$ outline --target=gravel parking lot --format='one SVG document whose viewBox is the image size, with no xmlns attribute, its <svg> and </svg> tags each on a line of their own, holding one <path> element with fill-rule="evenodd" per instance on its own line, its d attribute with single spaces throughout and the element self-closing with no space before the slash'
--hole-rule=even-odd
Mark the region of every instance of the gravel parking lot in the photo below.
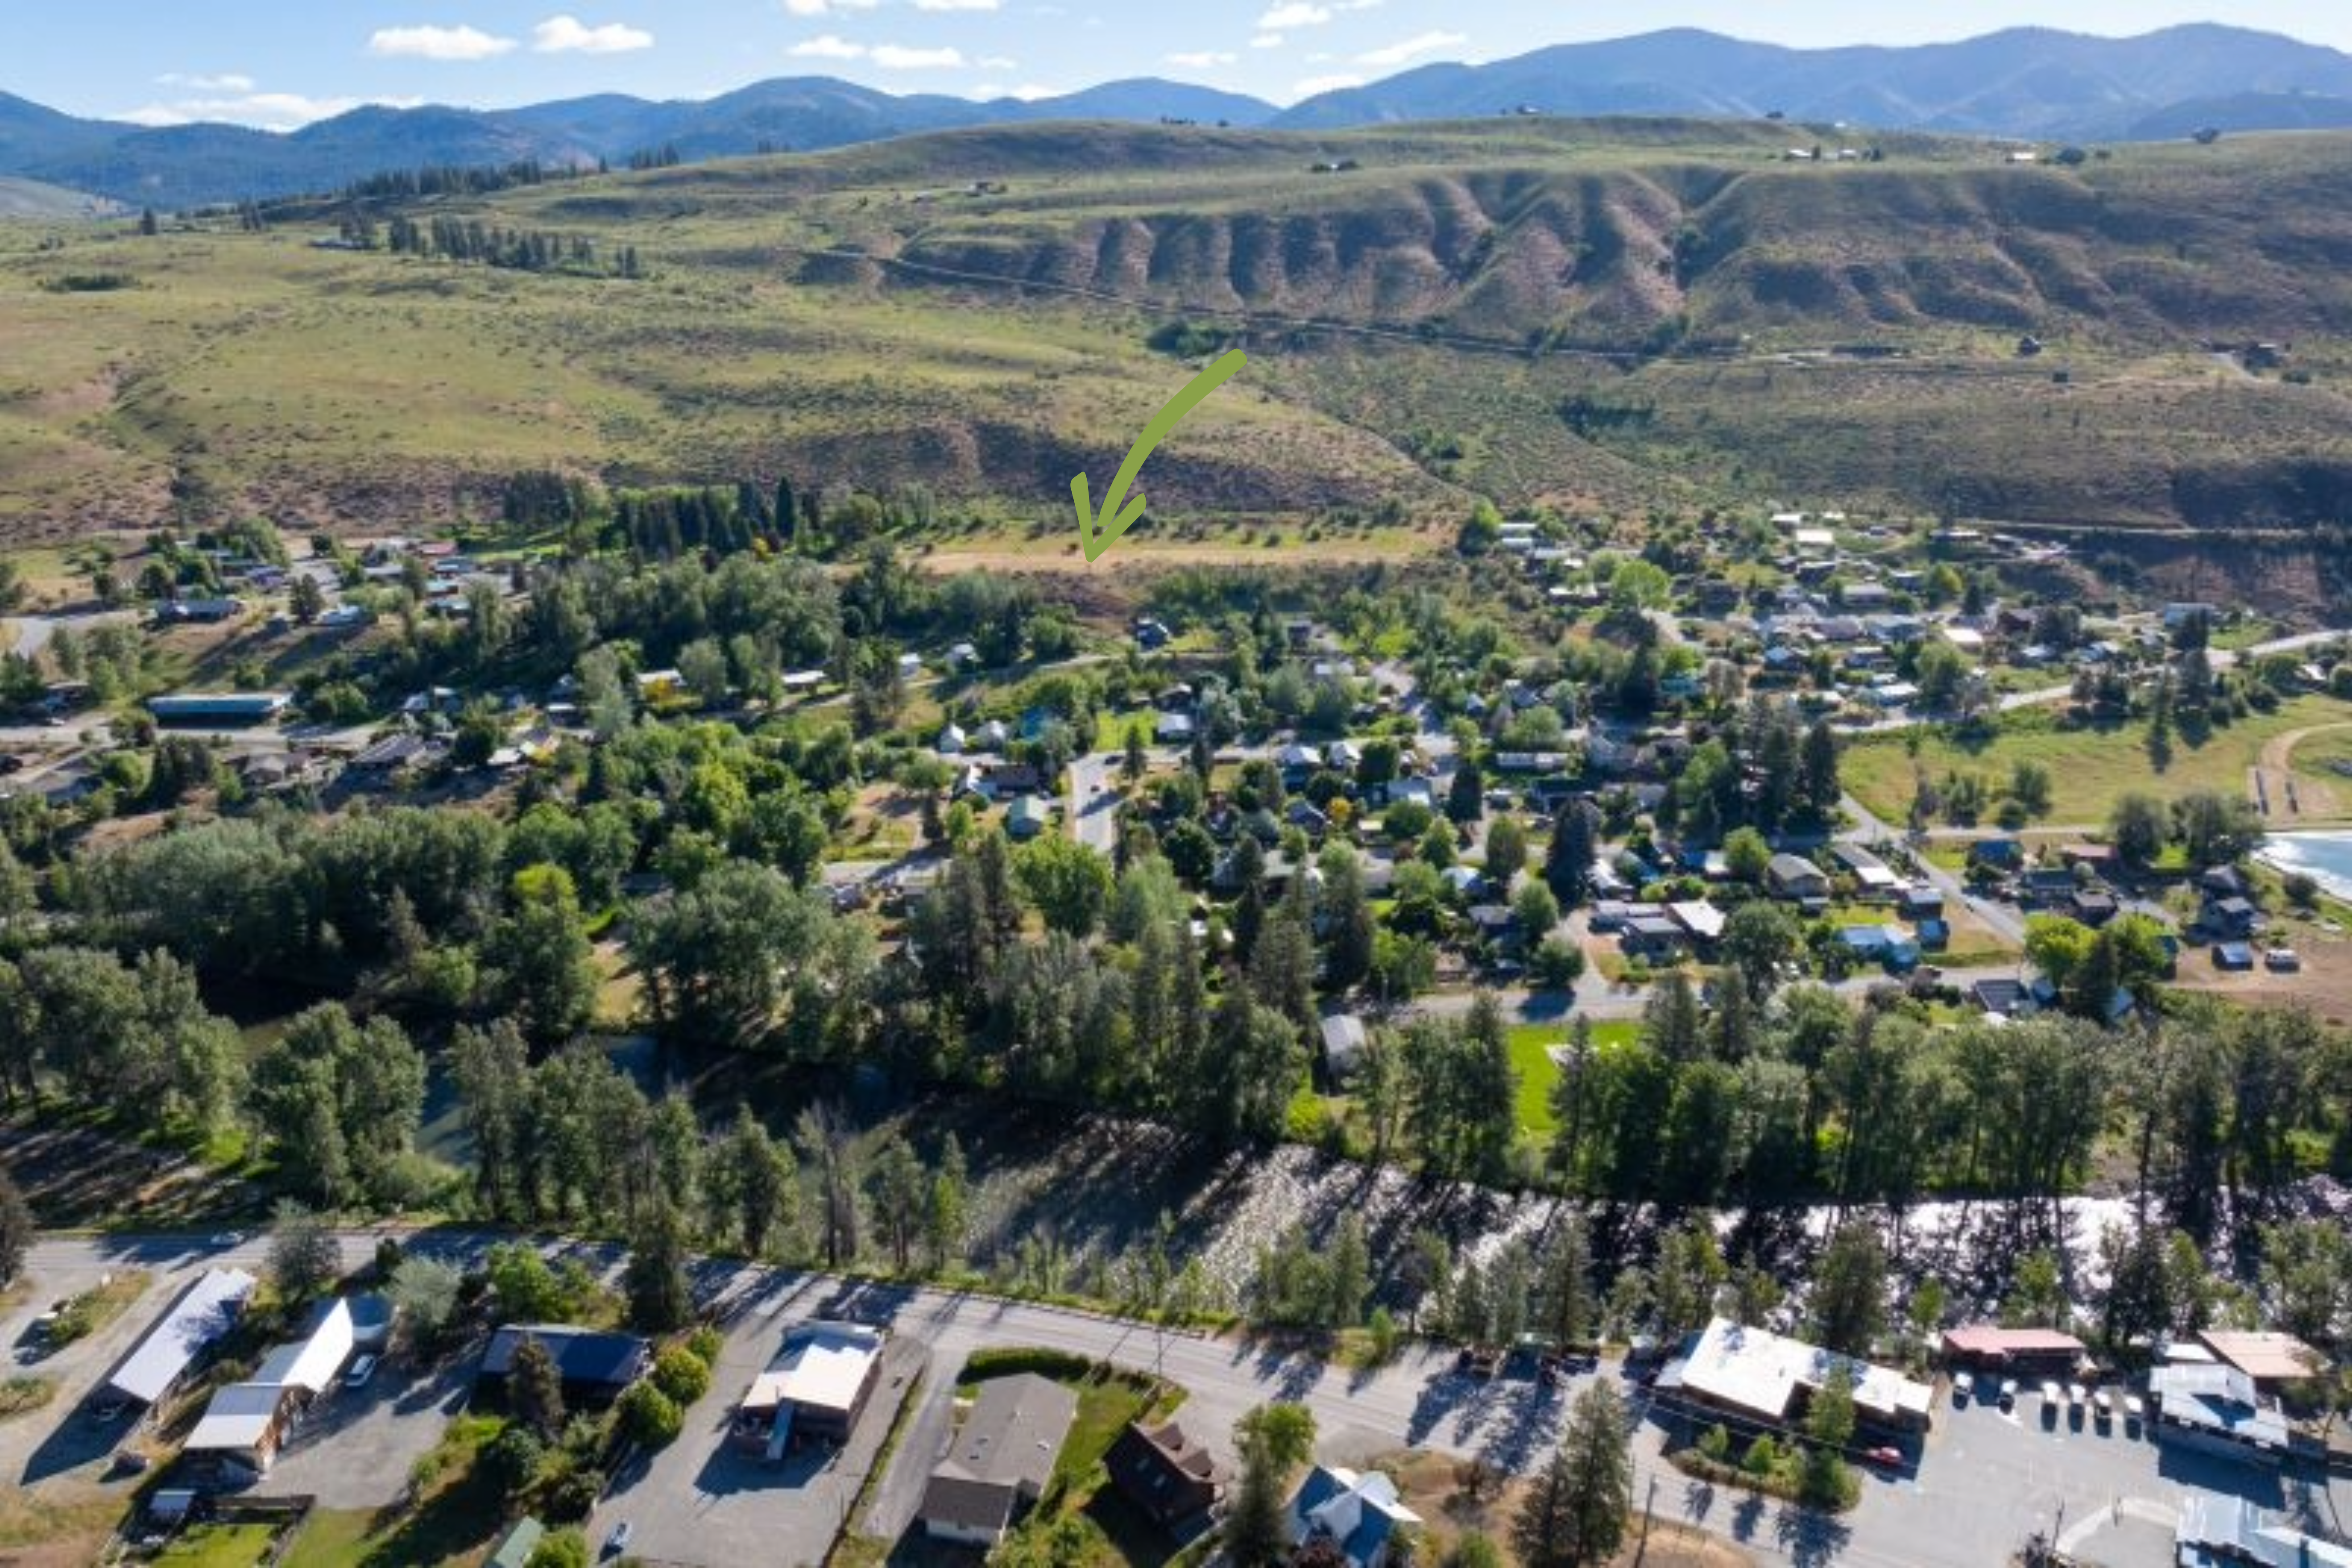
<svg viewBox="0 0 2352 1568">
<path fill-rule="evenodd" d="M 352 1390 L 339 1384 L 310 1408 L 256 1492 L 268 1496 L 311 1495 L 323 1509 L 378 1509 L 394 1500 L 404 1489 L 412 1467 L 440 1440 L 449 1417 L 463 1407 L 468 1396 L 476 1358 L 470 1353 L 432 1377 L 420 1378 L 403 1362 L 383 1361 L 365 1389 Z"/>
<path fill-rule="evenodd" d="M 861 1489 L 901 1403 L 929 1361 L 927 1347 L 914 1338 L 895 1334 L 886 1346 L 881 1381 L 845 1447 L 802 1449 L 777 1466 L 732 1449 L 725 1440 L 734 1405 L 778 1350 L 786 1323 L 823 1314 L 787 1279 L 745 1306 L 732 1325 L 708 1393 L 687 1412 L 682 1436 L 667 1449 L 620 1475 L 591 1521 L 591 1548 L 599 1548 L 620 1521 L 631 1522 L 630 1557 L 663 1568 L 726 1568 L 743 1563 L 814 1564 L 823 1562 Z"/>
</svg>

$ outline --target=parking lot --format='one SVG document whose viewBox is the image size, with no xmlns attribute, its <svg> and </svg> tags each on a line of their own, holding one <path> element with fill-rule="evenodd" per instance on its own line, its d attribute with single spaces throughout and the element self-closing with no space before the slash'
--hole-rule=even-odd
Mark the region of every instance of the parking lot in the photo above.
<svg viewBox="0 0 2352 1568">
<path fill-rule="evenodd" d="M 631 1525 L 628 1555 L 646 1563 L 690 1568 L 758 1563 L 812 1565 L 824 1560 L 862 1489 L 902 1400 L 927 1366 L 928 1349 L 914 1337 L 894 1335 L 886 1347 L 880 1381 L 845 1448 L 817 1446 L 797 1451 L 776 1466 L 734 1449 L 725 1440 L 734 1407 L 758 1373 L 766 1369 L 781 1344 L 786 1322 L 817 1314 L 791 1285 L 780 1282 L 777 1289 L 747 1305 L 734 1321 L 707 1393 L 686 1414 L 683 1433 L 669 1447 L 618 1475 L 591 1522 L 589 1540 L 598 1549 L 623 1520 Z"/>
<path fill-rule="evenodd" d="M 403 1360 L 384 1360 L 364 1388 L 353 1390 L 339 1383 L 310 1407 L 279 1453 L 270 1472 L 254 1489 L 263 1496 L 312 1495 L 322 1509 L 376 1509 L 394 1501 L 404 1489 L 413 1465 L 440 1441 L 449 1417 L 465 1405 L 477 1358 L 468 1353 L 430 1377 L 420 1378 Z"/>
</svg>

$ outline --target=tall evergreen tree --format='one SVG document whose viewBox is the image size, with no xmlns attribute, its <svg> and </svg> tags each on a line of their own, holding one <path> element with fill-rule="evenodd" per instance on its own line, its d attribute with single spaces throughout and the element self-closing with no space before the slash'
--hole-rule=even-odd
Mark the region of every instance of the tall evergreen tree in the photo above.
<svg viewBox="0 0 2352 1568">
<path fill-rule="evenodd" d="M 1593 861 L 1599 847 L 1601 824 L 1597 810 L 1589 800 L 1579 798 L 1565 802 L 1555 817 L 1551 838 L 1547 849 L 1544 877 L 1563 908 L 1571 910 L 1582 906 L 1590 894 Z"/>
<path fill-rule="evenodd" d="M 1609 1560 L 1622 1544 L 1633 1479 L 1624 1412 L 1614 1388 L 1605 1380 L 1590 1383 L 1576 1399 L 1554 1459 L 1530 1490 L 1513 1522 L 1511 1539 L 1520 1568 L 1585 1568 Z"/>
</svg>

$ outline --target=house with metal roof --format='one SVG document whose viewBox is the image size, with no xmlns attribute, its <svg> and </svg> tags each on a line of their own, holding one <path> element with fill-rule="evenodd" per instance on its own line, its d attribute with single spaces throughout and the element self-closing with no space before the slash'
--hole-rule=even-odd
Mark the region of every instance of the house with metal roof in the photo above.
<svg viewBox="0 0 2352 1568">
<path fill-rule="evenodd" d="M 101 1398 L 133 1402 L 151 1410 L 162 1402 L 233 1325 L 258 1281 L 244 1269 L 209 1269 L 190 1286 L 116 1368 L 100 1390 Z"/>
<path fill-rule="evenodd" d="M 2184 1568 L 2352 1568 L 2352 1547 L 2311 1534 L 2269 1513 L 2247 1499 L 2192 1489 L 2183 1495 L 2176 1534 L 2176 1562 Z"/>
<path fill-rule="evenodd" d="M 929 1537 L 987 1548 L 999 1543 L 1021 1512 L 1036 1502 L 1050 1481 L 1063 1443 L 1076 1416 L 1077 1400 L 1074 1390 L 1033 1373 L 985 1381 L 929 1481 L 918 1514 Z"/>
<path fill-rule="evenodd" d="M 1297 1545 L 1324 1540 L 1336 1546 L 1350 1568 L 1384 1568 L 1399 1532 L 1422 1526 L 1422 1519 L 1403 1504 L 1392 1480 L 1385 1475 L 1318 1465 L 1307 1477 L 1292 1505 L 1292 1539 Z"/>
<path fill-rule="evenodd" d="M 2260 1394 L 2253 1379 L 2232 1366 L 2192 1363 L 2163 1365 L 2151 1372 L 2148 1384 L 2158 1438 L 2252 1463 L 2274 1466 L 2291 1448 L 2291 1433 L 2284 1415 Z"/>
</svg>

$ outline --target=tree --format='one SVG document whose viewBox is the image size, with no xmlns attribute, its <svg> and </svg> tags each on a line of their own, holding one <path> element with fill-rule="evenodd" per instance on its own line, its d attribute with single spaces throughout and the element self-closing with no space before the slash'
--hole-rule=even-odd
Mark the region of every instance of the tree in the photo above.
<svg viewBox="0 0 2352 1568">
<path fill-rule="evenodd" d="M 1276 1402 L 1259 1405 L 1245 1414 L 1236 1426 L 1236 1442 L 1244 1453 L 1262 1453 L 1286 1477 L 1311 1459 L 1318 1426 L 1311 1410 L 1298 1404 Z"/>
<path fill-rule="evenodd" d="M 677 1210 L 664 1199 L 649 1204 L 633 1236 L 624 1279 L 631 1321 L 641 1331 L 651 1333 L 670 1332 L 690 1321 L 693 1310 L 692 1294 L 685 1268 L 687 1251 L 684 1222 Z"/>
<path fill-rule="evenodd" d="M 1763 834 L 1751 826 L 1740 826 L 1726 836 L 1722 847 L 1726 867 L 1733 879 L 1754 886 L 1761 886 L 1769 870 L 1772 851 Z"/>
<path fill-rule="evenodd" d="M 6 1170 L 0 1167 L 0 1288 L 11 1284 L 17 1276 L 34 1237 L 36 1222 L 20 1189 Z"/>
<path fill-rule="evenodd" d="M 1112 877 L 1108 863 L 1090 847 L 1074 839 L 1049 834 L 1023 846 L 1014 855 L 1014 868 L 1024 889 L 1049 927 L 1082 940 L 1092 934 L 1111 895 Z"/>
<path fill-rule="evenodd" d="M 2176 832 L 2192 869 L 2231 864 L 2247 855 L 2262 837 L 2265 827 L 2252 802 L 2241 796 L 2205 790 L 2187 793 L 2173 803 L 2172 813 Z"/>
<path fill-rule="evenodd" d="M 478 1462 L 482 1478 L 500 1499 L 518 1498 L 534 1484 L 545 1458 L 545 1445 L 533 1426 L 519 1422 L 507 1426 L 482 1449 Z"/>
<path fill-rule="evenodd" d="M 683 1426 L 683 1413 L 677 1403 L 651 1380 L 641 1380 L 626 1388 L 615 1405 L 615 1415 L 621 1435 L 644 1448 L 654 1451 L 667 1447 L 679 1436 Z"/>
<path fill-rule="evenodd" d="M 852 1145 L 853 1131 L 838 1110 L 822 1101 L 803 1110 L 795 1124 L 794 1139 L 801 1160 L 814 1173 L 826 1268 L 838 1268 L 856 1258 L 859 1249 L 857 1185 Z"/>
<path fill-rule="evenodd" d="M 340 1244 L 324 1221 L 305 1206 L 289 1199 L 279 1201 L 273 1212 L 273 1227 L 267 1265 L 281 1298 L 289 1302 L 305 1301 L 332 1283 L 341 1274 Z"/>
<path fill-rule="evenodd" d="M 893 1132 L 869 1157 L 868 1181 L 873 1216 L 889 1243 L 895 1269 L 903 1274 L 909 1268 L 914 1244 L 921 1232 L 929 1195 L 928 1176 L 918 1156 L 903 1137 Z"/>
<path fill-rule="evenodd" d="M 1841 1226 L 1832 1237 L 1816 1272 L 1811 1305 L 1815 1335 L 1825 1347 L 1849 1356 L 1868 1358 L 1885 1323 L 1887 1259 L 1876 1227 L 1865 1220 L 1853 1220 Z"/>
<path fill-rule="evenodd" d="M 1527 862 L 1527 837 L 1525 828 L 1516 816 L 1501 816 L 1493 820 L 1487 827 L 1485 844 L 1485 873 L 1489 882 L 1499 889 L 1508 888 Z"/>
<path fill-rule="evenodd" d="M 1556 816 L 1545 861 L 1545 880 L 1565 909 L 1573 910 L 1583 905 L 1589 893 L 1600 828 L 1599 814 L 1591 802 L 1579 798 L 1567 802 Z"/>
<path fill-rule="evenodd" d="M 436 1258 L 405 1256 L 391 1272 L 386 1292 L 413 1339 L 421 1343 L 433 1343 L 446 1328 L 455 1315 L 462 1278 L 457 1268 Z"/>
<path fill-rule="evenodd" d="M 1553 1460 L 1529 1491 L 1512 1524 L 1511 1540 L 1520 1568 L 1580 1568 L 1609 1561 L 1622 1544 L 1633 1480 L 1624 1410 L 1613 1387 L 1604 1380 L 1589 1384 L 1575 1400 Z"/>
<path fill-rule="evenodd" d="M 523 1568 L 590 1568 L 591 1555 L 585 1539 L 577 1529 L 562 1529 L 544 1535 L 533 1548 Z"/>
<path fill-rule="evenodd" d="M 1738 974 L 1749 996 L 1761 1003 L 1779 986 L 1784 968 L 1795 963 L 1804 947 L 1804 933 L 1795 916 L 1781 903 L 1752 899 L 1733 910 L 1726 921 L 1720 947 L 1725 963 Z"/>
<path fill-rule="evenodd" d="M 157 214 L 152 207 L 142 207 L 139 222 L 139 232 L 143 237 L 153 237 L 161 231 Z"/>
<path fill-rule="evenodd" d="M 1302 1405 L 1272 1404 L 1251 1411 L 1236 1426 L 1235 1440 L 1244 1464 L 1223 1530 L 1223 1545 L 1234 1568 L 1282 1568 L 1291 1556 L 1287 1499 L 1289 1475 L 1312 1454 L 1314 1418 Z"/>
<path fill-rule="evenodd" d="M 1816 1507 L 1833 1508 L 1843 1505 L 1853 1482 L 1843 1456 L 1854 1433 L 1853 1374 L 1848 1364 L 1839 1362 L 1812 1397 L 1805 1419 L 1805 1433 L 1810 1445 L 1800 1486 L 1801 1499 Z"/>
<path fill-rule="evenodd" d="M 560 1373 L 551 1352 L 536 1336 L 526 1334 L 515 1350 L 509 1367 L 507 1390 L 508 1406 L 518 1425 L 544 1440 L 552 1440 L 562 1432 L 566 1415 Z"/>
<path fill-rule="evenodd" d="M 2110 840 L 2117 855 L 2127 864 L 2138 868 L 2149 868 L 2161 855 L 2171 831 L 2168 811 L 2163 801 L 2145 793 L 2128 792 L 2119 796 L 2111 810 L 2108 824 Z"/>
<path fill-rule="evenodd" d="M 484 953 L 492 974 L 490 992 L 529 1040 L 544 1047 L 572 1037 L 592 1016 L 601 979 L 571 874 L 559 866 L 539 864 L 516 872 L 511 884 L 513 913 L 495 930 Z"/>
</svg>

